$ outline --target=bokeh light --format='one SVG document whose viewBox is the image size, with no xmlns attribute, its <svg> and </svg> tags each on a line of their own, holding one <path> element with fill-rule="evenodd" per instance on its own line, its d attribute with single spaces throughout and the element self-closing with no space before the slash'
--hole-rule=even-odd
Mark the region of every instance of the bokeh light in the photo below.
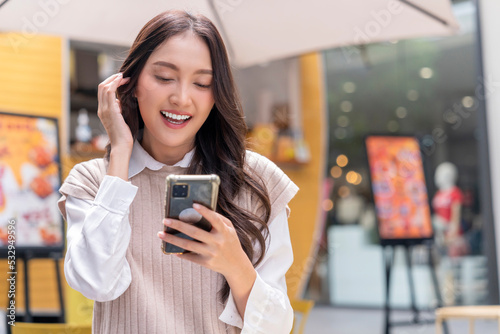
<svg viewBox="0 0 500 334">
<path fill-rule="evenodd" d="M 348 197 L 349 196 L 351 192 L 349 188 L 350 187 L 345 186 L 341 186 L 338 191 L 339 196 L 342 198 Z"/>
<path fill-rule="evenodd" d="M 348 101 L 349 100 L 345 100 L 341 102 L 340 107 L 341 110 L 346 113 L 351 112 L 353 108 L 353 106 L 352 102 Z"/>
<path fill-rule="evenodd" d="M 334 205 L 333 201 L 330 199 L 325 199 L 322 203 L 322 207 L 324 211 L 331 211 L 333 209 Z"/>
<path fill-rule="evenodd" d="M 407 117 L 408 111 L 405 107 L 401 107 L 401 106 L 397 108 L 395 112 L 397 117 L 401 119 Z"/>
<path fill-rule="evenodd" d="M 347 82 L 343 84 L 343 88 L 344 92 L 349 93 L 354 93 L 356 90 L 356 85 L 352 82 Z"/>
<path fill-rule="evenodd" d="M 342 174 L 342 170 L 339 166 L 335 166 L 331 168 L 330 173 L 333 178 L 339 178 Z"/>
<path fill-rule="evenodd" d="M 462 98 L 462 105 L 467 108 L 472 108 L 474 105 L 475 101 L 473 97 L 469 96 L 466 96 Z"/>
<path fill-rule="evenodd" d="M 357 181 L 357 173 L 353 171 L 349 171 L 346 175 L 346 180 L 347 182 L 352 184 Z"/>
<path fill-rule="evenodd" d="M 419 97 L 419 92 L 414 89 L 409 89 L 407 93 L 407 99 L 411 101 L 417 101 Z"/>
<path fill-rule="evenodd" d="M 348 126 L 350 122 L 348 117 L 346 116 L 339 116 L 337 120 L 337 124 L 341 127 L 346 127 Z"/>
<path fill-rule="evenodd" d="M 425 79 L 429 79 L 433 77 L 433 70 L 431 68 L 427 67 L 422 67 L 419 73 L 421 78 Z"/>
<path fill-rule="evenodd" d="M 349 161 L 346 155 L 342 154 L 337 157 L 336 162 L 339 167 L 345 167 L 348 163 Z"/>
<path fill-rule="evenodd" d="M 347 130 L 343 128 L 338 128 L 334 130 L 334 134 L 337 139 L 345 139 L 347 136 Z"/>
</svg>

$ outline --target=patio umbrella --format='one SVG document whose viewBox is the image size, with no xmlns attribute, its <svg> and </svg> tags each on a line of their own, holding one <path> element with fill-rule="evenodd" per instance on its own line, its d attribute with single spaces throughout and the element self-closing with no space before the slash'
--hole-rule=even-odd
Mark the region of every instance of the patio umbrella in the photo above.
<svg viewBox="0 0 500 334">
<path fill-rule="evenodd" d="M 142 2 L 135 0 L 106 1 L 98 0 L 22 0 L 0 0 L 0 31 L 19 31 L 13 44 L 22 43 L 37 33 L 54 34 L 77 40 L 129 46 L 142 26 L 155 15 L 167 9 L 176 8 L 204 14 L 213 20 L 223 35 L 234 64 L 243 67 L 323 49 L 426 36 L 440 36 L 452 34 L 458 30 L 458 25 L 453 15 L 449 0 L 311 0 L 305 1 L 291 0 L 153 0 Z"/>
</svg>

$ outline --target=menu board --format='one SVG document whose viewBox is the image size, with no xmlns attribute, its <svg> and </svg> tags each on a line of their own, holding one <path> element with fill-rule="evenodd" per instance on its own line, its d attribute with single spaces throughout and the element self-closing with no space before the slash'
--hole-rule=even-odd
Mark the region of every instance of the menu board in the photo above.
<svg viewBox="0 0 500 334">
<path fill-rule="evenodd" d="M 57 202 L 60 196 L 58 190 L 61 184 L 59 157 L 58 125 L 56 119 L 12 114 L 0 113 L 0 250 L 14 244 L 17 252 L 21 252 L 25 249 L 51 250 L 63 248 L 63 222 L 57 207 Z"/>
<path fill-rule="evenodd" d="M 376 210 L 379 234 L 382 244 L 392 244 L 429 239 L 433 237 L 430 207 L 424 173 L 421 153 L 418 139 L 414 137 L 394 136 L 368 136 L 365 141 L 369 165 L 372 188 Z"/>
</svg>

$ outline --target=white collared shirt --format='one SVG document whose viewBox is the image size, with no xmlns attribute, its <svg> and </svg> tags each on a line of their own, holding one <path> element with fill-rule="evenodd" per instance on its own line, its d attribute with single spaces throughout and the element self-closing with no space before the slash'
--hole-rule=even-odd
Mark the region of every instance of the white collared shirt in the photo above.
<svg viewBox="0 0 500 334">
<path fill-rule="evenodd" d="M 67 250 L 64 269 L 68 284 L 88 298 L 97 301 L 109 301 L 117 298 L 126 291 L 132 280 L 130 268 L 125 256 L 130 239 L 131 233 L 128 214 L 130 206 L 139 188 L 117 177 L 106 175 L 102 181 L 94 201 L 84 200 L 70 196 L 66 198 L 67 227 Z M 266 253 L 261 263 L 256 267 L 257 277 L 249 296 L 246 307 L 244 321 L 240 316 L 231 293 L 224 310 L 218 319 L 228 324 L 241 328 L 243 333 L 290 333 L 293 321 L 293 311 L 287 296 L 285 275 L 294 260 L 289 233 L 286 208 L 269 224 L 269 235 L 266 245 Z M 152 158 L 136 140 L 133 149 L 129 166 L 129 179 L 144 169 L 159 170 L 165 165 Z M 194 148 L 173 166 L 188 167 L 194 154 Z M 93 206 L 92 216 L 87 215 Z"/>
</svg>

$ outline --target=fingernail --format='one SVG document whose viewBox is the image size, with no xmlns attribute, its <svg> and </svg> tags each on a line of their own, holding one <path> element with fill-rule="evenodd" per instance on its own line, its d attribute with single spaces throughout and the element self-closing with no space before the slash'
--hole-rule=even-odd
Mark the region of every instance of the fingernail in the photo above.
<svg viewBox="0 0 500 334">
<path fill-rule="evenodd" d="M 168 219 L 164 219 L 164 224 L 167 225 L 171 225 L 172 221 Z"/>
<path fill-rule="evenodd" d="M 124 75 L 122 74 L 124 73 L 119 72 L 121 73 L 118 73 L 118 75 L 119 77 Z"/>
<path fill-rule="evenodd" d="M 158 237 L 160 237 L 160 239 L 163 235 L 165 233 L 161 231 L 157 233 Z"/>
<path fill-rule="evenodd" d="M 193 206 L 194 209 L 201 209 L 202 206 L 200 204 L 194 203 Z"/>
</svg>

